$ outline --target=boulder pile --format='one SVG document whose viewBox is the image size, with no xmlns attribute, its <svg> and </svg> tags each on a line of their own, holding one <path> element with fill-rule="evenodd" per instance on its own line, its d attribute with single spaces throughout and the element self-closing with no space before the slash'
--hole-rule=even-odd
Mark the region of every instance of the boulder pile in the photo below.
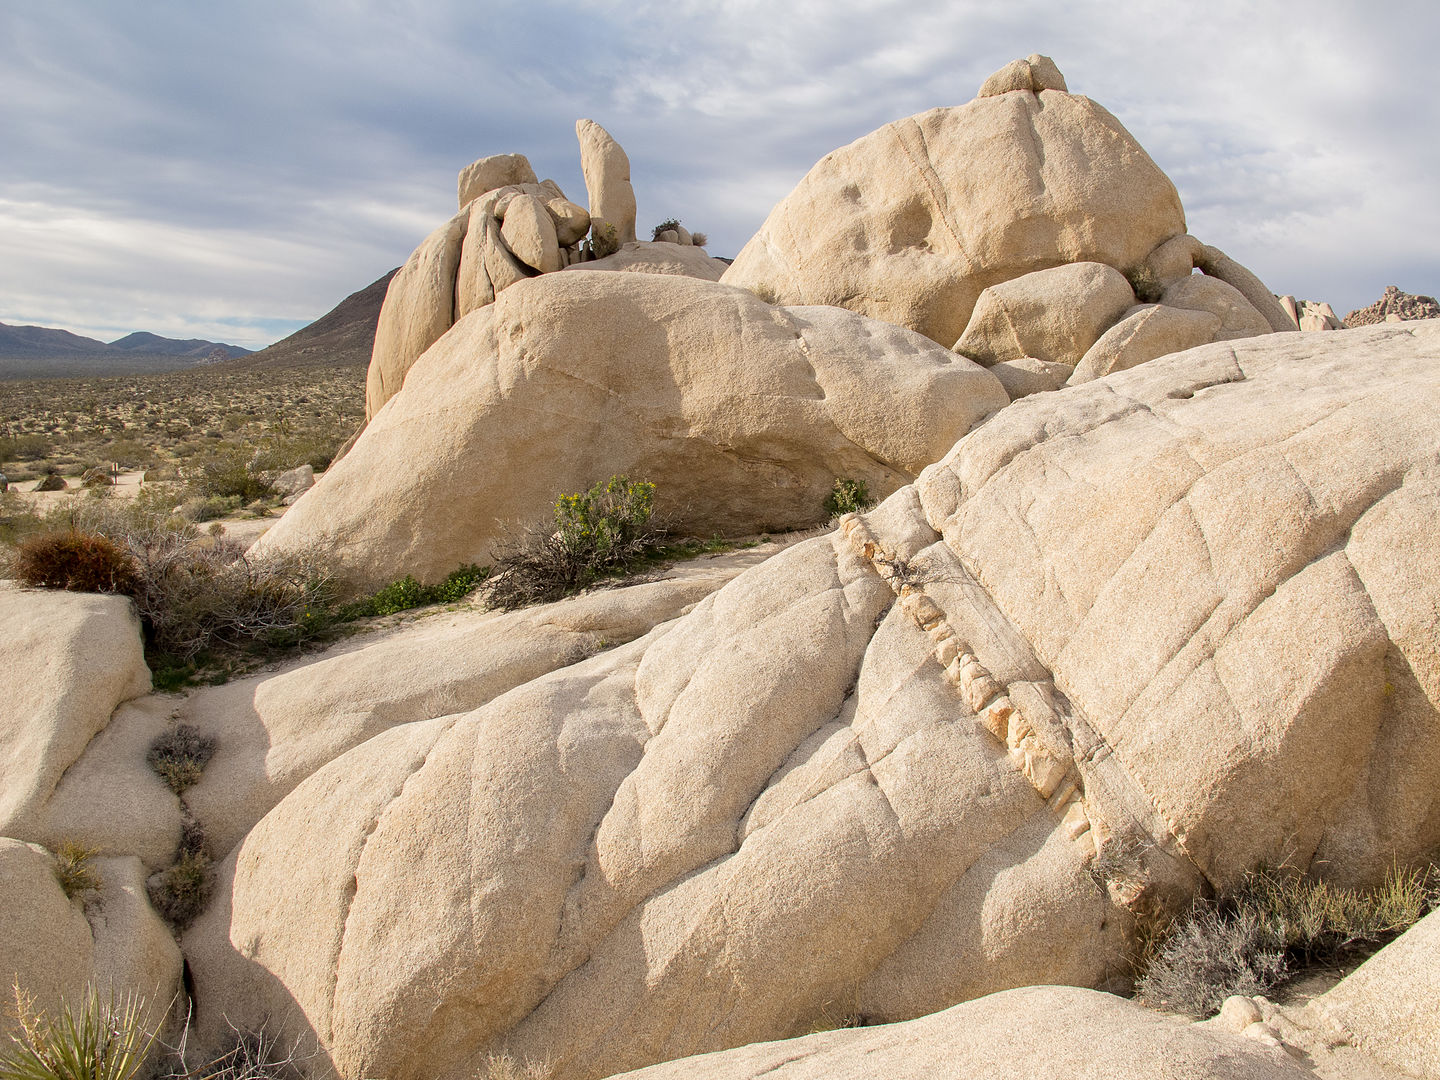
<svg viewBox="0 0 1440 1080">
<path fill-rule="evenodd" d="M 1381 298 L 1368 307 L 1350 312 L 1345 319 L 1345 326 L 1356 327 L 1385 322 L 1406 321 L 1440 318 L 1440 305 L 1433 297 L 1410 294 L 1400 291 L 1396 285 L 1387 286 Z"/>
<path fill-rule="evenodd" d="M 681 254 L 671 245 L 638 244 L 635 235 L 636 208 L 628 158 L 620 144 L 595 122 L 584 118 L 575 125 L 589 200 L 588 210 L 568 200 L 554 180 L 538 181 L 527 157 L 513 153 L 483 157 L 461 170 L 457 183 L 459 212 L 422 242 L 391 281 L 379 317 L 366 387 L 366 419 L 370 420 L 399 389 L 414 361 L 466 314 L 495 302 L 497 295 L 518 282 L 571 267 L 685 274 L 717 281 L 727 265 L 698 250 Z"/>
</svg>

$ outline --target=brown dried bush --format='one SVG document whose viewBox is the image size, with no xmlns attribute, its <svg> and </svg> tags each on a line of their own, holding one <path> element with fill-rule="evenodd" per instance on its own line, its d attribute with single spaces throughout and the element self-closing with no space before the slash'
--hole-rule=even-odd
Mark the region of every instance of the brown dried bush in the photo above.
<svg viewBox="0 0 1440 1080">
<path fill-rule="evenodd" d="M 121 545 L 104 536 L 73 530 L 40 535 L 20 542 L 14 561 L 14 572 L 20 581 L 29 586 L 89 592 L 133 593 L 137 583 L 135 562 Z"/>
</svg>

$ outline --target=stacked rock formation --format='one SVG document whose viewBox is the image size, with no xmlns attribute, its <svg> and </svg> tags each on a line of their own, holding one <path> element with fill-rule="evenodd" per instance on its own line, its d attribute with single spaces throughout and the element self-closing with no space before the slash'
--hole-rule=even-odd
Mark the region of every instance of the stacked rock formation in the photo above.
<svg viewBox="0 0 1440 1080">
<path fill-rule="evenodd" d="M 974 102 L 897 121 L 823 158 L 775 210 L 721 279 L 782 304 L 836 304 L 916 330 L 992 368 L 1014 397 L 1087 380 L 1198 344 L 1296 328 L 1269 290 L 1244 267 L 1185 233 L 1184 214 L 1172 183 L 1112 115 L 1087 98 L 1068 93 L 1063 76 L 1050 58 L 1032 54 L 989 77 Z"/>
<path fill-rule="evenodd" d="M 412 363 L 453 325 L 474 310 L 493 303 L 497 295 L 522 280 L 572 267 L 686 275 L 717 281 L 727 265 L 698 250 L 683 253 L 635 242 L 635 202 L 628 158 L 618 143 L 598 124 L 582 118 L 576 128 L 590 204 L 589 211 L 568 200 L 554 180 L 538 181 L 529 160 L 519 153 L 483 157 L 460 171 L 457 184 L 460 212 L 425 239 L 391 281 L 380 313 L 366 385 L 367 422 L 399 390 Z"/>
<path fill-rule="evenodd" d="M 1410 294 L 1400 291 L 1397 286 L 1391 285 L 1386 288 L 1382 297 L 1370 306 L 1350 312 L 1345 319 L 1346 326 L 1355 327 L 1390 321 L 1408 321 L 1424 319 L 1440 318 L 1440 304 L 1433 297 Z"/>
</svg>

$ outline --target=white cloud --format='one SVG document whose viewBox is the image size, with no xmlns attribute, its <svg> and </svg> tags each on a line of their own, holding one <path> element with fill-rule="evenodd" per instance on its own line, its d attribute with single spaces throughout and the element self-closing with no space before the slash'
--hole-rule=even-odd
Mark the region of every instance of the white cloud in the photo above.
<svg viewBox="0 0 1440 1080">
<path fill-rule="evenodd" d="M 301 6 L 261 0 L 223 5 L 141 5 L 82 0 L 69 5 L 11 5 L 0 21 L 0 319 L 123 333 L 136 328 L 259 344 L 393 267 L 454 208 L 454 172 L 479 154 L 519 150 L 583 202 L 572 120 L 587 115 L 607 126 L 630 152 L 643 227 L 672 214 L 710 234 L 713 252 L 732 255 L 815 159 L 896 117 L 968 99 L 988 71 L 1031 50 L 1055 55 L 1072 86 L 1113 110 L 1178 183 L 1194 233 L 1254 267 L 1273 287 L 1349 307 L 1368 302 L 1391 280 L 1412 291 L 1440 291 L 1440 212 L 1432 195 L 1440 172 L 1440 103 L 1423 88 L 1439 17 L 1424 5 L 1400 0 L 1378 14 L 1347 3 L 1027 3 L 708 0 L 484 6 L 458 0 L 334 0 Z M 228 338 L 197 329 L 230 327 Z"/>
</svg>

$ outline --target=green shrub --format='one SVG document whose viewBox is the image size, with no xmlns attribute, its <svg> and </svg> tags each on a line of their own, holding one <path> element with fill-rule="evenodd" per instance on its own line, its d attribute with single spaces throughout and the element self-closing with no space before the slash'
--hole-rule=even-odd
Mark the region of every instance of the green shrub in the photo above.
<svg viewBox="0 0 1440 1080">
<path fill-rule="evenodd" d="M 122 547 L 105 536 L 76 531 L 45 533 L 25 540 L 19 544 L 14 561 L 14 572 L 22 583 L 30 586 L 88 592 L 131 593 L 137 584 L 134 561 Z"/>
<path fill-rule="evenodd" d="M 651 523 L 655 487 L 651 483 L 614 476 L 583 493 L 561 495 L 554 505 L 552 526 L 532 528 L 498 560 L 498 570 L 484 586 L 485 599 L 493 606 L 507 610 L 568 595 L 596 582 L 600 578 L 629 570 L 657 547 L 661 536 Z"/>
<path fill-rule="evenodd" d="M 147 753 L 147 763 L 175 794 L 179 795 L 199 781 L 204 769 L 216 751 L 216 741 L 191 725 L 180 724 L 160 734 L 153 742 Z"/>
<path fill-rule="evenodd" d="M 78 1010 L 63 1002 L 58 1016 L 50 1017 L 35 1010 L 33 999 L 15 984 L 15 1013 L 20 1033 L 12 1036 L 13 1046 L 0 1057 L 0 1080 L 130 1080 L 139 1072 L 156 1040 L 156 1033 L 145 1031 L 145 1000 L 132 992 L 117 1000 L 113 994 L 103 999 L 94 987 L 88 987 Z"/>
<path fill-rule="evenodd" d="M 202 496 L 190 497 L 180 504 L 178 511 L 180 516 L 191 522 L 204 523 L 233 514 L 241 507 L 243 501 L 240 496 Z"/>
<path fill-rule="evenodd" d="M 837 478 L 831 491 L 824 503 L 824 509 L 830 516 L 835 517 L 865 509 L 872 505 L 873 501 L 869 495 L 864 479 Z"/>
<path fill-rule="evenodd" d="M 652 241 L 658 242 L 662 233 L 666 231 L 674 230 L 678 230 L 680 226 L 678 219 L 671 218 L 661 222 L 654 227 L 652 234 Z"/>
<path fill-rule="evenodd" d="M 15 461 L 40 459 L 48 454 L 52 445 L 52 440 L 44 435 L 34 434 L 20 434 L 0 437 L 0 465 Z"/>
<path fill-rule="evenodd" d="M 103 883 L 99 874 L 90 863 L 96 853 L 94 849 L 86 847 L 72 840 L 64 840 L 55 851 L 55 875 L 67 898 L 74 899 L 101 888 Z"/>
<path fill-rule="evenodd" d="M 209 900 L 213 889 L 211 862 L 203 851 L 184 851 L 173 865 L 151 880 L 147 887 L 150 901 L 155 910 L 177 930 L 184 930 L 203 911 Z"/>
<path fill-rule="evenodd" d="M 364 617 L 388 615 L 426 605 L 459 601 L 477 590 L 485 582 L 490 568 L 471 564 L 453 571 L 440 584 L 424 585 L 411 576 L 392 583 L 371 596 L 344 606 L 339 613 L 339 618 L 346 621 Z"/>
<path fill-rule="evenodd" d="M 208 453 L 197 455 L 181 473 L 198 495 L 226 498 L 238 498 L 243 504 L 273 494 L 270 485 L 242 447 L 219 447 Z"/>
<path fill-rule="evenodd" d="M 1289 872 L 1262 869 L 1248 876 L 1237 892 L 1217 902 L 1198 902 L 1166 932 L 1136 987 L 1143 1002 L 1200 1019 L 1214 1014 L 1228 996 L 1267 994 L 1298 966 L 1315 962 L 1333 962 L 1388 941 L 1425 915 L 1440 899 L 1435 868 L 1409 871 L 1392 870 L 1380 887 L 1372 889 L 1339 888 Z"/>
</svg>

